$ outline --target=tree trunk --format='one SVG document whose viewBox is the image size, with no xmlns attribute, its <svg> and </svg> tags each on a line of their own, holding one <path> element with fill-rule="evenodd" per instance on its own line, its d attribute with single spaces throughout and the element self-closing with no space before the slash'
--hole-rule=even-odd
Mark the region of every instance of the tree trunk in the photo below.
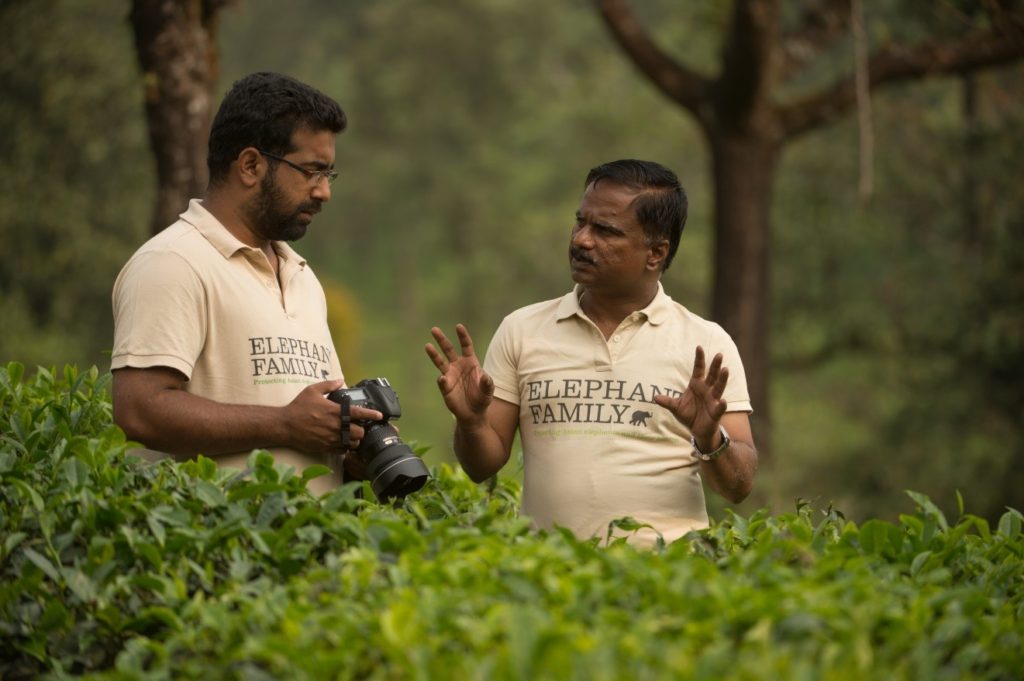
<svg viewBox="0 0 1024 681">
<path fill-rule="evenodd" d="M 218 77 L 218 64 L 215 40 L 216 16 L 225 3 L 211 0 L 133 0 L 130 18 L 134 31 L 137 56 L 141 68 L 145 93 L 145 110 L 151 144 L 156 162 L 158 189 L 151 230 L 155 234 L 175 221 L 178 215 L 185 210 L 190 198 L 201 196 L 205 189 L 208 177 L 206 162 L 208 136 L 213 112 L 213 93 Z"/>
<path fill-rule="evenodd" d="M 771 460 L 770 368 L 769 347 L 771 235 L 769 220 L 771 199 L 780 148 L 773 143 L 742 133 L 710 132 L 709 136 L 712 153 L 715 194 L 715 212 L 714 281 L 711 317 L 722 326 L 736 342 L 743 362 L 753 409 L 752 424 L 759 452 L 765 460 Z"/>
</svg>

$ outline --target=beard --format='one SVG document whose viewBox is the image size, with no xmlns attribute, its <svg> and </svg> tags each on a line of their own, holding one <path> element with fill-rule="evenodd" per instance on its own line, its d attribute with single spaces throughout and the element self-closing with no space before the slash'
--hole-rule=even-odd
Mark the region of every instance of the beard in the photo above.
<svg viewBox="0 0 1024 681">
<path fill-rule="evenodd" d="M 305 202 L 293 207 L 289 206 L 284 193 L 277 184 L 272 174 L 268 173 L 261 182 L 261 192 L 255 199 L 249 210 L 253 230 L 262 238 L 279 241 L 296 241 L 304 236 L 311 219 L 301 216 L 305 213 L 311 216 L 319 212 L 321 207 L 318 201 Z"/>
</svg>

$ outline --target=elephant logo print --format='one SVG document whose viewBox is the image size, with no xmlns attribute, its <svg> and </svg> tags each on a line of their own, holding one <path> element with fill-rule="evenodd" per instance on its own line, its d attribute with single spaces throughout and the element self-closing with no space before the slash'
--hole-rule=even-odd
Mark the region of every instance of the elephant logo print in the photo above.
<svg viewBox="0 0 1024 681">
<path fill-rule="evenodd" d="M 653 415 L 649 412 L 645 411 L 633 411 L 630 421 L 630 425 L 641 426 L 647 427 L 647 419 Z"/>
</svg>

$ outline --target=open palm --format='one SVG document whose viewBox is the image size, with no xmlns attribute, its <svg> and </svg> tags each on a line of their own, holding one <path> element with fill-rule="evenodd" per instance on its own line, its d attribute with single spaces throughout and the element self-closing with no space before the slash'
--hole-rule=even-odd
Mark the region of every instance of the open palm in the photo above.
<svg viewBox="0 0 1024 681">
<path fill-rule="evenodd" d="M 672 412 L 681 423 L 688 428 L 698 443 L 707 444 L 712 442 L 728 404 L 722 398 L 728 379 L 728 369 L 722 366 L 722 357 L 720 353 L 715 355 L 709 367 L 705 370 L 705 355 L 702 347 L 696 347 L 693 372 L 686 390 L 678 397 L 663 395 L 654 396 L 656 403 Z"/>
<path fill-rule="evenodd" d="M 476 355 L 471 336 L 462 324 L 457 324 L 456 331 L 461 345 L 461 354 L 458 353 L 452 343 L 439 328 L 433 327 L 431 332 L 438 346 L 437 348 L 428 343 L 425 347 L 426 352 L 441 373 L 437 381 L 442 396 L 449 411 L 459 420 L 469 420 L 482 418 L 493 398 L 493 381 L 482 368 Z"/>
</svg>

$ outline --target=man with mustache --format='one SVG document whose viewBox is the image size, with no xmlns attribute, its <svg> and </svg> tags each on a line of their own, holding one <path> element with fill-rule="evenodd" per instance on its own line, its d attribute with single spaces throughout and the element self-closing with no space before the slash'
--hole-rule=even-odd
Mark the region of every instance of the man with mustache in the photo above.
<svg viewBox="0 0 1024 681">
<path fill-rule="evenodd" d="M 269 448 L 277 461 L 302 469 L 318 463 L 331 466 L 333 474 L 313 479 L 310 489 L 323 493 L 342 481 L 341 407 L 324 396 L 345 383 L 327 322 L 325 293 L 309 265 L 286 243 L 301 238 L 330 195 L 335 173 L 335 137 L 346 128 L 346 115 L 335 101 L 318 90 L 278 73 L 255 73 L 235 83 L 219 107 L 209 136 L 209 185 L 204 199 L 193 199 L 178 221 L 142 245 L 120 272 L 113 289 L 114 339 L 112 358 L 114 420 L 130 437 L 161 455 L 189 458 L 201 453 L 224 465 L 243 469 L 253 448 Z M 352 406 L 352 420 L 383 418 L 378 411 Z M 364 429 L 350 425 L 351 449 L 357 448 Z"/>
<path fill-rule="evenodd" d="M 426 345 L 427 353 L 441 374 L 437 382 L 446 405 L 455 417 L 454 450 L 464 470 L 477 482 L 496 474 L 508 461 L 517 429 L 521 437 L 524 462 L 523 511 L 539 528 L 567 527 L 581 538 L 625 534 L 630 542 L 647 547 L 661 539 L 668 542 L 708 525 L 702 482 L 736 504 L 750 493 L 758 461 L 748 417 L 751 409 L 742 366 L 735 344 L 719 325 L 701 319 L 665 294 L 659 279 L 675 255 L 686 219 L 687 197 L 673 171 L 649 161 L 620 160 L 591 169 L 571 234 L 568 260 L 575 290 L 560 298 L 524 307 L 507 316 L 496 332 L 481 367 L 466 327 L 456 326 L 460 350 L 436 327 L 431 330 L 436 343 Z M 615 529 L 611 521 L 630 516 L 642 525 L 639 529 Z"/>
</svg>

